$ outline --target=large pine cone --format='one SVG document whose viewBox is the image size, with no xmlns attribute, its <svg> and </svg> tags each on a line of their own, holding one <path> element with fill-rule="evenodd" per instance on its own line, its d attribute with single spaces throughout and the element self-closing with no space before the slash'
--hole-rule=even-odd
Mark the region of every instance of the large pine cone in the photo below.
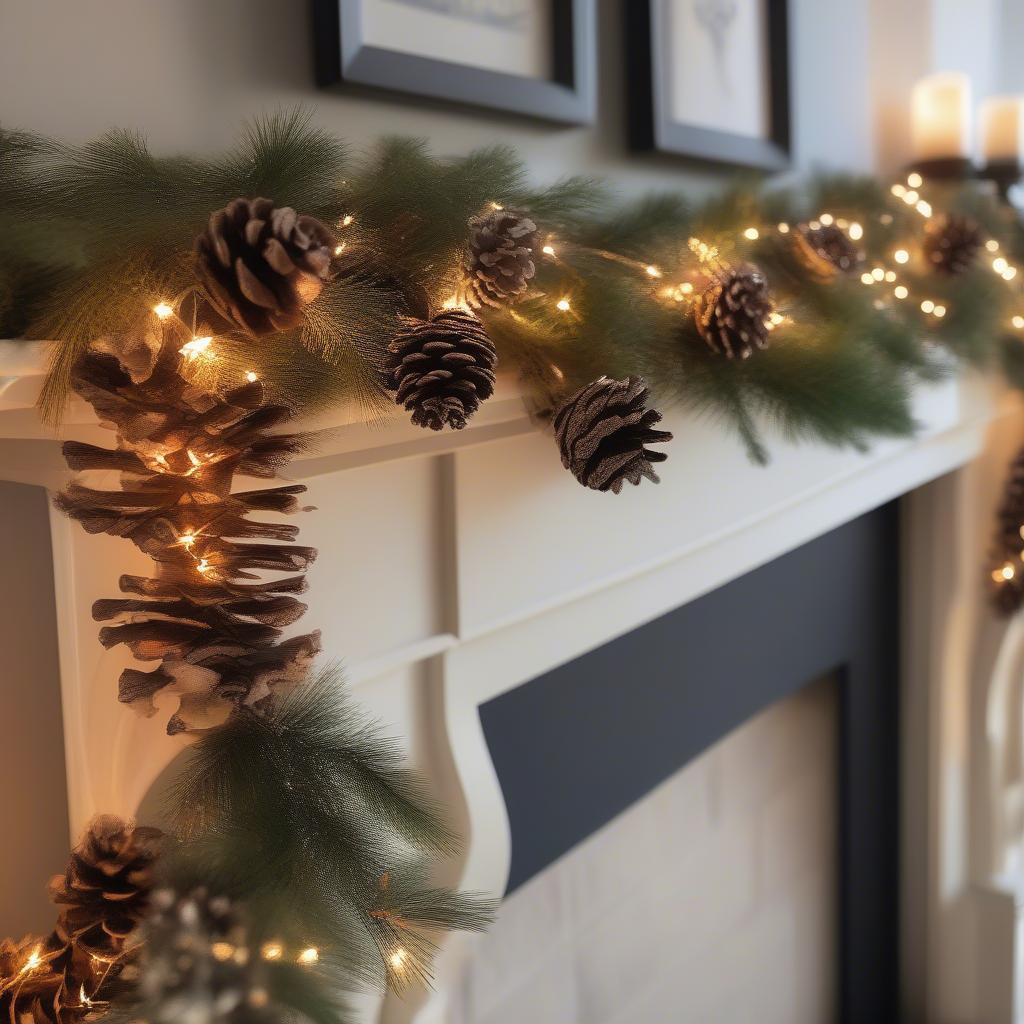
<svg viewBox="0 0 1024 1024">
<path fill-rule="evenodd" d="M 466 297 L 475 307 L 483 304 L 497 306 L 514 303 L 523 298 L 536 271 L 533 254 L 538 245 L 538 229 L 534 221 L 522 212 L 500 208 L 480 216 L 471 217 L 468 224 L 470 230 L 469 249 L 466 266 L 468 278 Z"/>
<path fill-rule="evenodd" d="M 647 409 L 648 389 L 642 378 L 632 377 L 619 381 L 603 377 L 578 391 L 564 402 L 555 413 L 553 424 L 563 464 L 586 487 L 618 494 L 626 481 L 637 486 L 644 477 L 656 483 L 659 479 L 652 465 L 667 459 L 666 453 L 647 450 L 646 444 L 667 442 L 673 438 L 670 432 L 652 429 L 663 417 L 656 411 Z"/>
<path fill-rule="evenodd" d="M 390 343 L 385 371 L 385 386 L 395 393 L 395 401 L 412 411 L 412 423 L 435 430 L 448 426 L 454 429 L 462 429 L 481 403 L 493 394 L 497 353 L 482 323 L 474 313 L 460 309 L 444 310 L 429 321 L 408 320 L 405 329 Z"/>
<path fill-rule="evenodd" d="M 864 253 L 843 229 L 834 224 L 819 224 L 815 227 L 805 224 L 800 226 L 794 233 L 799 253 L 809 269 L 820 277 L 827 278 L 839 273 L 846 274 L 856 272 L 864 261 Z"/>
<path fill-rule="evenodd" d="M 154 828 L 137 827 L 113 815 L 100 815 L 91 822 L 83 838 L 72 854 L 65 873 L 54 877 L 50 884 L 51 897 L 61 910 L 56 933 L 62 941 L 77 943 L 97 952 L 118 951 L 146 913 L 153 884 L 154 867 L 162 834 Z"/>
<path fill-rule="evenodd" d="M 767 347 L 769 334 L 769 321 L 773 308 L 766 278 L 760 270 L 748 263 L 724 271 L 704 290 L 694 305 L 694 316 L 698 332 L 712 350 L 729 358 L 747 359 L 754 350 Z"/>
<path fill-rule="evenodd" d="M 197 271 L 210 300 L 219 313 L 255 335 L 294 327 L 301 321 L 303 307 L 317 297 L 329 275 L 335 240 L 328 228 L 315 218 L 301 215 L 289 207 L 276 208 L 271 200 L 238 198 L 211 215 L 206 231 L 196 239 Z"/>
<path fill-rule="evenodd" d="M 983 234 L 977 222 L 966 215 L 952 213 L 929 221 L 924 241 L 924 250 L 927 261 L 932 268 L 946 275 L 954 276 L 965 273 L 972 268 L 984 242 Z"/>
</svg>

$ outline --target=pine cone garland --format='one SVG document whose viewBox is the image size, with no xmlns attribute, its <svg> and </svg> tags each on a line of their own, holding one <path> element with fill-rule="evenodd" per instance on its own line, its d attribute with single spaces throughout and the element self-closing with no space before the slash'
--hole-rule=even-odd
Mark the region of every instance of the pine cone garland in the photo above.
<svg viewBox="0 0 1024 1024">
<path fill-rule="evenodd" d="M 977 222 L 966 215 L 953 213 L 929 220 L 924 241 L 924 252 L 929 265 L 938 272 L 951 276 L 963 274 L 973 267 L 984 242 L 983 234 Z"/>
<path fill-rule="evenodd" d="M 336 239 L 326 226 L 314 218 L 300 214 L 288 207 L 276 208 L 270 199 L 236 199 L 211 216 L 206 231 L 196 239 L 197 271 L 210 300 L 219 313 L 251 333 L 259 335 L 296 326 L 301 322 L 303 307 L 317 297 L 328 278 Z"/>
<path fill-rule="evenodd" d="M 652 466 L 667 459 L 666 453 L 649 451 L 644 445 L 667 442 L 673 438 L 670 432 L 652 429 L 662 420 L 659 412 L 645 408 L 649 394 L 646 383 L 637 376 L 618 381 L 603 377 L 581 389 L 561 404 L 555 414 L 553 424 L 563 464 L 584 487 L 619 494 L 625 481 L 637 486 L 644 477 L 656 483 L 660 481 Z"/>
<path fill-rule="evenodd" d="M 536 271 L 533 255 L 539 243 L 538 226 L 523 212 L 498 208 L 486 214 L 470 218 L 468 225 L 470 232 L 466 269 L 467 273 L 466 298 L 473 306 L 487 305 L 498 306 L 515 303 L 523 298 Z"/>
<path fill-rule="evenodd" d="M 719 273 L 701 294 L 694 306 L 694 317 L 698 332 L 713 351 L 730 359 L 736 358 L 747 359 L 755 349 L 765 349 L 768 343 L 770 317 L 773 309 L 766 278 L 754 265 L 743 264 Z"/>
<path fill-rule="evenodd" d="M 810 270 L 819 277 L 826 278 L 839 274 L 848 274 L 856 272 L 864 262 L 864 253 L 841 227 L 835 224 L 826 225 L 815 222 L 816 226 L 801 224 L 793 234 L 801 257 Z"/>
<path fill-rule="evenodd" d="M 113 815 L 102 815 L 93 820 L 81 842 L 73 852 L 65 873 L 54 877 L 50 884 L 51 897 L 60 909 L 56 934 L 65 942 L 80 945 L 99 954 L 118 951 L 146 914 L 153 882 L 154 867 L 162 835 L 157 829 L 135 826 Z"/>
<path fill-rule="evenodd" d="M 395 401 L 412 412 L 412 423 L 437 431 L 446 426 L 457 430 L 463 428 L 482 402 L 489 398 L 494 390 L 497 353 L 479 318 L 467 309 L 444 310 L 428 321 L 408 319 L 404 330 L 390 343 L 385 370 L 385 386 L 395 394 Z"/>
<path fill-rule="evenodd" d="M 998 611 L 1006 615 L 1015 614 L 1024 604 L 1024 524 L 1024 449 L 1020 449 L 1009 467 L 1001 501 L 997 514 L 996 529 L 992 547 L 991 566 L 992 595 L 994 604 Z"/>
</svg>

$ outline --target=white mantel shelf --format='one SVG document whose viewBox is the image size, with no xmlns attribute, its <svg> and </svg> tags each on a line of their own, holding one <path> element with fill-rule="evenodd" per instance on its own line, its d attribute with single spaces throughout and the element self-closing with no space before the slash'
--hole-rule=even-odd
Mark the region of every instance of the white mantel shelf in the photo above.
<svg viewBox="0 0 1024 1024">
<path fill-rule="evenodd" d="M 767 433 L 774 462 L 766 469 L 750 464 L 737 439 L 709 420 L 676 411 L 665 418 L 674 435 L 660 486 L 644 484 L 617 497 L 583 490 L 561 467 L 552 438 L 533 426 L 513 380 L 500 378 L 497 392 L 463 432 L 436 434 L 413 427 L 400 410 L 381 424 L 364 425 L 349 409 L 307 424 L 320 441 L 315 455 L 293 463 L 288 477 L 308 483 L 315 511 L 301 517 L 302 539 L 321 551 L 310 573 L 310 609 L 302 627 L 322 629 L 326 657 L 343 660 L 359 697 L 399 735 L 469 837 L 467 852 L 447 880 L 497 895 L 505 889 L 510 849 L 507 816 L 476 711 L 483 702 L 701 595 L 868 511 L 969 463 L 980 451 L 993 418 L 1011 403 L 978 378 L 959 378 L 919 392 L 914 401 L 921 432 L 913 439 L 879 442 L 868 453 L 789 444 Z M 96 597 L 116 595 L 119 574 L 144 569 L 146 560 L 128 544 L 108 537 L 88 537 L 73 523 L 51 516 L 72 829 L 100 810 L 133 813 L 150 784 L 186 741 L 162 736 L 166 713 L 144 721 L 116 702 L 116 679 L 125 662 L 117 652 L 101 652 L 89 610 Z M 34 405 L 46 363 L 44 346 L 0 342 L 0 478 L 57 489 L 66 481 L 57 438 L 37 421 Z M 468 945 L 460 939 L 447 945 L 436 992 L 418 1020 L 443 1023 L 449 979 Z M 61 435 L 108 444 L 111 439 L 81 402 L 71 404 Z M 381 1020 L 404 1020 L 392 1007 Z"/>
</svg>

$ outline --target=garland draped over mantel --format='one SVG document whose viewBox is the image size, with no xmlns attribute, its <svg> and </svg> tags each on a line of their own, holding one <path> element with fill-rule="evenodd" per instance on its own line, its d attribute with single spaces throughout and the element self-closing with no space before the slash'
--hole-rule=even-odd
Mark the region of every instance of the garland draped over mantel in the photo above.
<svg viewBox="0 0 1024 1024">
<path fill-rule="evenodd" d="M 672 194 L 619 204 L 594 180 L 570 177 L 542 190 L 529 186 L 521 162 L 504 146 L 440 161 L 419 142 L 394 138 L 357 157 L 300 112 L 256 120 L 223 158 L 155 158 L 138 136 L 116 132 L 79 149 L 0 130 L 0 335 L 55 340 L 53 364 L 40 402 L 44 418 L 56 423 L 72 389 L 116 432 L 112 449 L 68 441 L 64 453 L 77 476 L 56 503 L 89 531 L 127 538 L 155 561 L 151 576 L 122 576 L 120 595 L 95 602 L 103 645 L 125 644 L 153 670 L 125 669 L 119 699 L 150 715 L 174 695 L 167 731 L 196 733 L 189 760 L 168 800 L 168 834 L 104 816 L 95 821 L 52 888 L 59 922 L 50 937 L 0 944 L 0 1017 L 16 1024 L 104 1018 L 154 1021 L 345 1020 L 333 992 L 369 983 L 401 986 L 428 979 L 432 930 L 484 926 L 489 904 L 430 885 L 430 860 L 457 847 L 418 783 L 347 705 L 335 673 L 313 668 L 319 636 L 283 637 L 303 613 L 304 571 L 317 553 L 298 544 L 296 526 L 252 517 L 299 512 L 301 485 L 235 490 L 236 474 L 269 479 L 311 440 L 286 428 L 297 415 L 353 399 L 370 419 L 395 402 L 423 429 L 462 429 L 493 392 L 498 365 L 518 373 L 534 416 L 551 428 L 562 463 L 582 486 L 615 493 L 656 476 L 672 441 L 656 408 L 674 404 L 714 413 L 735 430 L 756 462 L 768 462 L 764 423 L 788 436 L 862 448 L 874 437 L 912 434 L 911 389 L 964 365 L 1002 368 L 1012 385 L 1024 387 L 1024 232 L 1016 212 L 979 187 L 930 184 L 915 173 L 887 188 L 867 179 L 824 178 L 788 191 L 738 187 L 698 208 Z M 990 572 L 998 606 L 1014 611 L 1024 599 L 1024 487 L 1018 462 L 1001 516 Z"/>
</svg>

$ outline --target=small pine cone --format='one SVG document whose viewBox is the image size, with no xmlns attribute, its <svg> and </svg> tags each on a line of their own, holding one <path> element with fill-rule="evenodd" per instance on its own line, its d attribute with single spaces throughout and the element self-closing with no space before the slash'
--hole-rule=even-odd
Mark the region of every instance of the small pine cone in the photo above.
<svg viewBox="0 0 1024 1024">
<path fill-rule="evenodd" d="M 385 369 L 385 386 L 395 393 L 395 401 L 412 412 L 412 423 L 435 430 L 448 426 L 454 429 L 462 429 L 481 403 L 493 394 L 497 358 L 496 350 L 479 318 L 468 310 L 452 309 L 443 311 L 428 321 L 409 319 L 405 328 L 390 344 Z"/>
<path fill-rule="evenodd" d="M 925 256 L 930 266 L 941 273 L 952 276 L 963 274 L 973 267 L 984 240 L 980 227 L 976 221 L 965 215 L 953 213 L 931 220 L 928 225 L 924 242 Z"/>
<path fill-rule="evenodd" d="M 538 230 L 536 224 L 524 212 L 502 209 L 493 210 L 486 214 L 472 217 L 468 222 L 470 233 L 466 270 L 468 277 L 465 297 L 473 306 L 513 304 L 523 298 L 536 271 L 533 254 L 538 245 Z"/>
<path fill-rule="evenodd" d="M 50 884 L 50 896 L 60 909 L 57 932 L 62 941 L 79 943 L 91 950 L 117 952 L 147 912 L 161 833 L 153 828 L 137 827 L 113 815 L 100 815 L 91 822 L 83 838 L 72 854 L 65 873 L 54 877 Z"/>
<path fill-rule="evenodd" d="M 699 297 L 694 306 L 694 316 L 698 332 L 713 351 L 731 358 L 747 359 L 754 350 L 767 348 L 769 333 L 769 321 L 773 308 L 766 278 L 760 270 L 748 263 L 724 271 L 714 279 Z"/>
<path fill-rule="evenodd" d="M 553 423 L 563 465 L 586 487 L 618 494 L 626 481 L 636 485 L 645 477 L 656 483 L 660 481 L 652 466 L 667 459 L 666 453 L 649 451 L 644 445 L 667 442 L 673 438 L 670 432 L 652 429 L 663 417 L 656 411 L 647 409 L 648 389 L 642 378 L 632 377 L 619 381 L 603 377 L 581 389 L 562 403 L 555 413 Z"/>
<path fill-rule="evenodd" d="M 276 208 L 271 200 L 238 198 L 211 215 L 206 231 L 196 239 L 197 272 L 210 300 L 219 313 L 255 335 L 295 327 L 301 320 L 303 307 L 317 297 L 329 276 L 335 238 L 325 225 L 314 218 L 298 214 L 289 207 Z"/>
<path fill-rule="evenodd" d="M 847 274 L 857 272 L 864 260 L 864 254 L 844 230 L 835 224 L 824 225 L 816 223 L 816 227 L 804 223 L 793 233 L 800 256 L 812 272 L 823 278 L 831 277 L 838 273 Z"/>
</svg>

